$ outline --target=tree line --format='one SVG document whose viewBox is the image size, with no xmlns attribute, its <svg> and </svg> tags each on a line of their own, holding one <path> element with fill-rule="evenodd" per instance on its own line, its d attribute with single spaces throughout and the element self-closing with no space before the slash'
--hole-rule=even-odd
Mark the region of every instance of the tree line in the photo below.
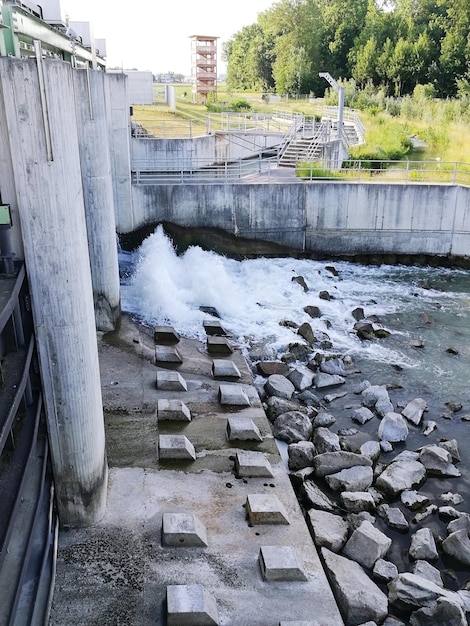
<svg viewBox="0 0 470 626">
<path fill-rule="evenodd" d="M 401 96 L 412 93 L 416 85 L 429 85 L 437 97 L 449 97 L 470 92 L 470 0 L 353 0 L 279 0 L 269 9 L 259 14 L 256 23 L 245 27 L 224 44 L 223 55 L 227 63 L 227 86 L 234 90 L 254 90 L 287 94 L 307 94 L 322 95 L 327 87 L 326 81 L 318 76 L 319 72 L 328 72 L 337 80 L 354 80 L 359 87 L 370 85 L 384 90 L 387 95 Z"/>
</svg>

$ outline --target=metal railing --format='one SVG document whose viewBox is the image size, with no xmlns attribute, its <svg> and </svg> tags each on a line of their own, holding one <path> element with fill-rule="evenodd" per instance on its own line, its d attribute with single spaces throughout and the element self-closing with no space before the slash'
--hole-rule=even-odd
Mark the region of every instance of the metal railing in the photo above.
<svg viewBox="0 0 470 626">
<path fill-rule="evenodd" d="M 284 182 L 303 181 L 307 182 L 322 181 L 376 183 L 421 183 L 470 185 L 470 163 L 430 161 L 373 161 L 351 160 L 343 162 L 343 166 L 338 169 L 328 169 L 321 161 L 298 163 L 296 169 L 297 177 L 293 177 Z M 181 184 L 207 182 L 220 183 L 231 183 L 243 180 L 267 182 L 286 178 L 285 171 L 281 173 L 278 167 L 279 162 L 278 157 L 263 158 L 260 154 L 257 158 L 215 163 L 207 159 L 177 158 L 173 160 L 143 161 L 134 161 L 132 165 L 132 184 Z"/>
<path fill-rule="evenodd" d="M 297 165 L 297 175 L 303 180 L 307 181 L 322 180 L 370 183 L 421 183 L 470 185 L 470 163 L 452 162 L 442 162 L 438 160 L 420 161 L 351 160 L 343 162 L 341 169 L 327 169 L 321 161 L 301 164 Z"/>
</svg>

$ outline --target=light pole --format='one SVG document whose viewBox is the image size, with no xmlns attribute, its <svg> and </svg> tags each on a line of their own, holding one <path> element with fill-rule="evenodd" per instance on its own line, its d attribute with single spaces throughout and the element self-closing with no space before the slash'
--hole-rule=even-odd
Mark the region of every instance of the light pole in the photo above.
<svg viewBox="0 0 470 626">
<path fill-rule="evenodd" d="M 337 131 L 337 135 L 338 139 L 341 139 L 342 133 L 344 110 L 344 87 L 340 86 L 333 78 L 329 73 L 325 72 L 320 72 L 318 77 L 325 78 L 328 82 L 338 94 L 338 110 Z"/>
</svg>

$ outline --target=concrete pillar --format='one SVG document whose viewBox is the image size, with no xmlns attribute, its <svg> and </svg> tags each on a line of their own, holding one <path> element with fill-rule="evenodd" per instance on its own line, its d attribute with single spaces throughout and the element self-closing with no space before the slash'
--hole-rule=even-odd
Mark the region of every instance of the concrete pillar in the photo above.
<svg viewBox="0 0 470 626">
<path fill-rule="evenodd" d="M 0 117 L 4 117 L 8 130 L 9 145 L 23 239 L 25 259 L 29 278 L 46 413 L 59 514 L 62 525 L 83 526 L 97 521 L 105 512 L 107 482 L 104 425 L 91 277 L 82 187 L 72 72 L 71 66 L 61 61 L 28 59 L 0 58 Z"/>
<path fill-rule="evenodd" d="M 112 179 L 104 87 L 105 76 L 103 72 L 82 69 L 73 71 L 80 157 L 83 190 L 88 237 L 88 243 L 92 278 L 96 328 L 102 331 L 110 331 L 116 329 L 120 316 L 120 289 Z"/>
<path fill-rule="evenodd" d="M 105 73 L 105 86 L 108 111 L 107 115 L 109 122 L 108 127 L 110 139 L 111 164 L 112 172 L 116 225 L 125 225 L 119 232 L 129 232 L 133 230 L 133 215 L 132 210 L 131 187 L 130 122 L 130 108 L 128 99 L 127 76 L 122 73 Z"/>
</svg>

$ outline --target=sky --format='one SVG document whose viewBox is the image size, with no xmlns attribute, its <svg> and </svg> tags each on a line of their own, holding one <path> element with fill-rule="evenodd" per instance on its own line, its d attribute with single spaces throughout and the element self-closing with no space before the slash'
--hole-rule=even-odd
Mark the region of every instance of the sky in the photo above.
<svg viewBox="0 0 470 626">
<path fill-rule="evenodd" d="M 107 66 L 128 69 L 149 70 L 155 73 L 173 72 L 187 75 L 191 74 L 191 49 L 190 36 L 195 35 L 218 36 L 218 74 L 226 70 L 222 60 L 222 43 L 244 27 L 256 23 L 258 14 L 273 6 L 278 0 L 237 0 L 233 3 L 226 0 L 142 0 L 124 3 L 113 0 L 61 0 L 60 5 L 63 13 L 69 16 L 70 21 L 87 21 L 93 24 L 94 39 L 106 39 L 107 55 Z"/>
</svg>

